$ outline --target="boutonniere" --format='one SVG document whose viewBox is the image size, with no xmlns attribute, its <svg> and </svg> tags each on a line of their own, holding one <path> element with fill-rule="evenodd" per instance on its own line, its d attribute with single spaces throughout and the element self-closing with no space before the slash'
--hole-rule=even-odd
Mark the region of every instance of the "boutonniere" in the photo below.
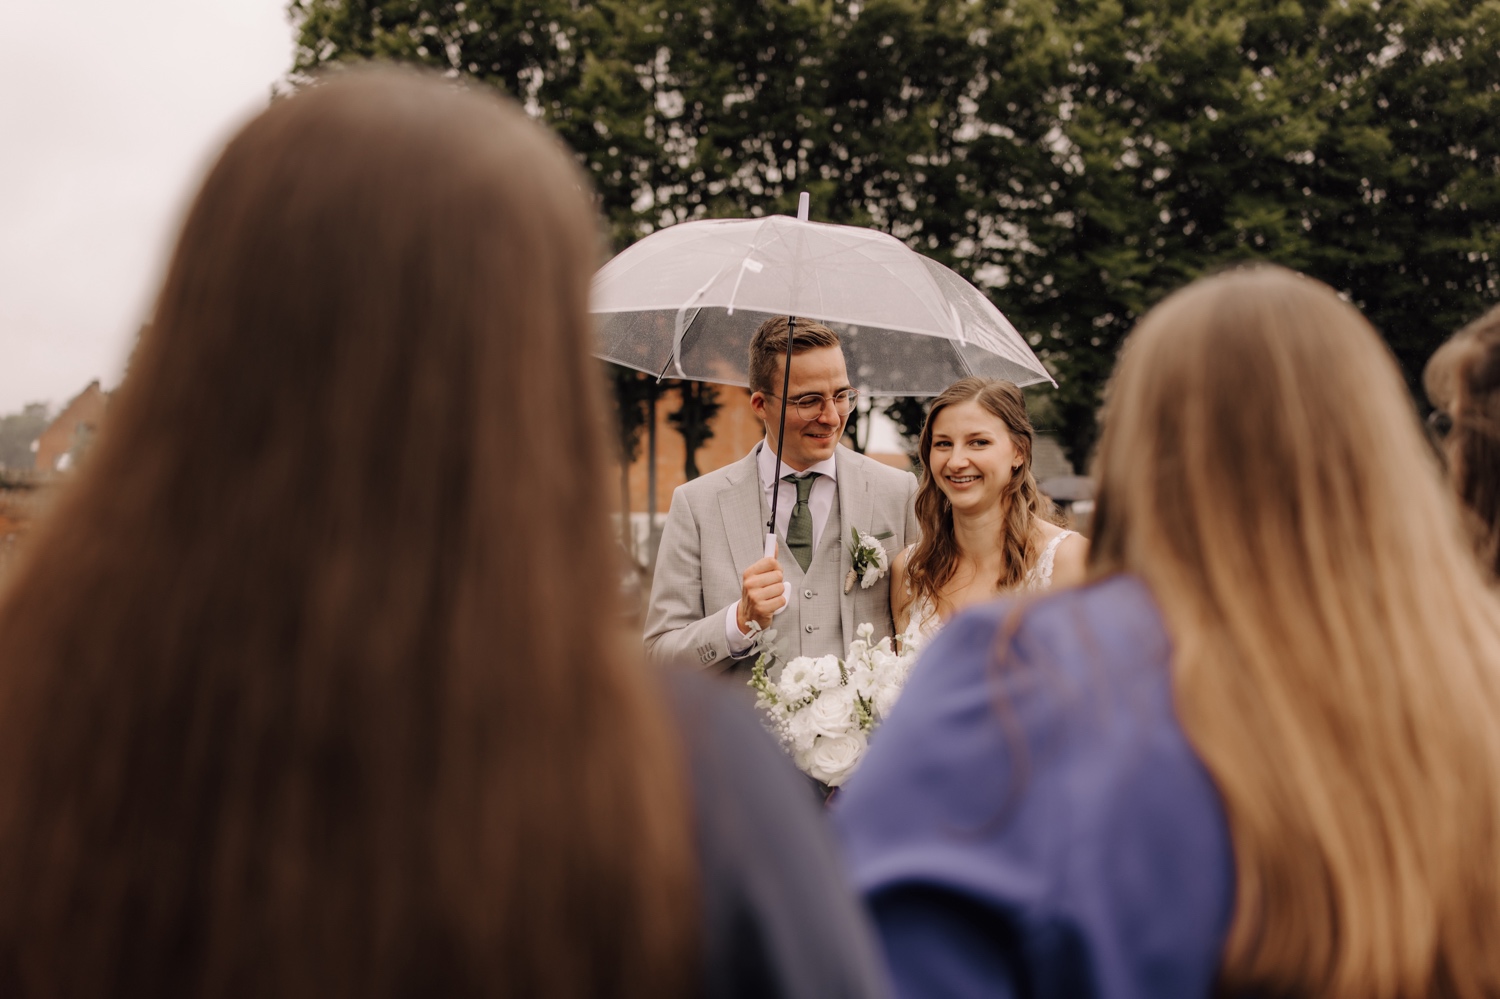
<svg viewBox="0 0 1500 999">
<path fill-rule="evenodd" d="M 893 532 L 887 531 L 876 534 L 867 534 L 856 528 L 851 528 L 852 543 L 850 545 L 851 567 L 845 579 L 844 594 L 852 591 L 855 581 L 859 581 L 861 588 L 867 589 L 885 575 L 889 564 L 887 555 L 881 541 L 893 537 Z"/>
</svg>

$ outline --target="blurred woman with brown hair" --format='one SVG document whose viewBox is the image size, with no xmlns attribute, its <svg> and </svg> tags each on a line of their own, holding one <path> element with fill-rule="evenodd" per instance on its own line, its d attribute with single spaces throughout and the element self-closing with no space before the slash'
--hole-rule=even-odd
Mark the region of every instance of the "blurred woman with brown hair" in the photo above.
<svg viewBox="0 0 1500 999">
<path fill-rule="evenodd" d="M 1007 381 L 968 377 L 953 383 L 932 401 L 918 442 L 923 471 L 914 509 L 921 528 L 921 540 L 898 554 L 891 564 L 891 604 L 897 632 L 928 641 L 957 610 L 1011 591 L 1041 591 L 1056 583 L 1068 585 L 1082 580 L 1088 544 L 1082 536 L 1059 527 L 1046 518 L 1051 503 L 1040 492 L 1031 471 L 1034 433 L 1020 388 Z"/>
<path fill-rule="evenodd" d="M 760 731 L 712 690 L 663 684 L 618 624 L 615 562 L 602 489 L 607 462 L 585 296 L 600 240 L 583 178 L 562 146 L 509 102 L 411 73 L 346 72 L 271 107 L 231 140 L 190 209 L 148 332 L 82 477 L 35 541 L 0 605 L 0 992 L 7 996 L 626 996 L 871 994 L 872 961 L 797 779 Z"/>
<path fill-rule="evenodd" d="M 1167 298 L 1143 319 L 1126 344 L 1109 389 L 1095 470 L 1099 486 L 1089 585 L 1016 607 L 985 608 L 950 622 L 926 655 L 942 669 L 918 670 L 837 808 L 848 856 L 885 939 L 901 994 L 929 997 L 984 995 L 1200 997 L 1211 994 L 1381 999 L 1500 996 L 1500 955 L 1491 938 L 1500 920 L 1500 607 L 1469 552 L 1393 359 L 1370 325 L 1327 286 L 1276 267 L 1255 267 L 1203 280 Z"/>
<path fill-rule="evenodd" d="M 1500 307 L 1494 308 L 1458 332 L 1433 355 L 1424 371 L 1424 381 L 1429 399 L 1436 408 L 1430 418 L 1447 462 L 1449 478 L 1467 512 L 1476 553 L 1493 581 L 1500 580 Z"/>
</svg>

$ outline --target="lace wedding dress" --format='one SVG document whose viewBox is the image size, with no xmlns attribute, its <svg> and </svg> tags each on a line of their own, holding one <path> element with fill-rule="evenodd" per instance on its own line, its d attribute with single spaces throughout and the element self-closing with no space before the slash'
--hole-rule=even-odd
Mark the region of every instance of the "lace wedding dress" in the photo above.
<svg viewBox="0 0 1500 999">
<path fill-rule="evenodd" d="M 1056 549 L 1063 540 L 1076 532 L 1064 530 L 1050 541 L 1044 548 L 1032 569 L 1028 572 L 1020 585 L 1010 592 L 1038 592 L 1050 588 Z M 905 634 L 913 635 L 921 645 L 926 645 L 943 625 L 935 606 L 925 594 L 915 599 L 911 606 Z M 912 545 L 906 551 L 908 560 L 916 545 Z"/>
</svg>

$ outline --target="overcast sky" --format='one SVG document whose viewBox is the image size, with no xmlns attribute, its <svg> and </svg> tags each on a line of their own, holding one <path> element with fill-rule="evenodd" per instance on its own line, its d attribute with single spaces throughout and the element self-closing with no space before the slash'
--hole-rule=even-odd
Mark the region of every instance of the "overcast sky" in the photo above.
<svg viewBox="0 0 1500 999">
<path fill-rule="evenodd" d="M 118 381 L 135 332 L 146 317 L 185 205 L 218 149 L 238 125 L 262 108 L 291 63 L 292 42 L 283 0 L 4 0 L 0 34 L 5 54 L 0 61 L 0 416 L 32 400 L 61 404 L 97 377 L 109 388 Z"/>
</svg>

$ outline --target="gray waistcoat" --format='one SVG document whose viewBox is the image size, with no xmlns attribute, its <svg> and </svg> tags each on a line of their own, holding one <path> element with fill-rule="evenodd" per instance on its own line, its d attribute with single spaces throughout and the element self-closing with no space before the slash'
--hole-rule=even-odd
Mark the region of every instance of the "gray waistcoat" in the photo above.
<svg viewBox="0 0 1500 999">
<path fill-rule="evenodd" d="M 845 533 L 841 525 L 840 504 L 836 496 L 806 574 L 788 549 L 783 536 L 778 536 L 777 557 L 786 580 L 792 587 L 789 605 L 773 618 L 770 627 L 776 631 L 775 648 L 783 663 L 798 656 L 821 656 L 831 654 L 843 659 L 849 646 L 843 634 L 841 608 L 843 580 L 840 575 L 840 541 Z M 762 523 L 769 519 L 769 505 L 762 490 Z"/>
</svg>

